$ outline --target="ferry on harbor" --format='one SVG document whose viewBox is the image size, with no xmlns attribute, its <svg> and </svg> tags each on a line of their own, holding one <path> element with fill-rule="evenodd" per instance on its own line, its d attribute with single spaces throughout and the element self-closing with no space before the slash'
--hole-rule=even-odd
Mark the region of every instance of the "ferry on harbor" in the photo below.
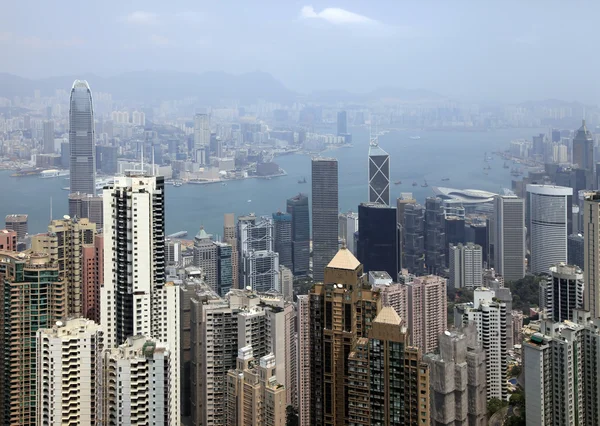
<svg viewBox="0 0 600 426">
<path fill-rule="evenodd" d="M 54 178 L 58 177 L 67 176 L 70 174 L 70 170 L 68 170 L 49 169 L 51 170 L 45 170 L 41 172 L 39 177 L 43 179 Z"/>
</svg>

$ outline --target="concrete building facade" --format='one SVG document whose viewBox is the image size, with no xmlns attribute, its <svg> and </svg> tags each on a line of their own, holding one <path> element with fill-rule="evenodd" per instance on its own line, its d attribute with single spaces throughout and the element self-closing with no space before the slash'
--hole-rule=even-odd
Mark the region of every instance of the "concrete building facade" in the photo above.
<svg viewBox="0 0 600 426">
<path fill-rule="evenodd" d="M 502 196 L 498 195 L 494 197 L 494 214 L 491 222 L 490 231 L 490 243 L 493 244 L 493 252 L 490 247 L 489 253 L 493 256 L 493 264 L 496 271 L 508 281 L 522 279 L 525 275 L 525 257 L 526 253 L 525 234 L 525 215 L 523 199 L 513 196 Z"/>
<path fill-rule="evenodd" d="M 449 244 L 449 273 L 448 286 L 451 288 L 466 288 L 473 289 L 482 286 L 483 273 L 482 262 L 482 247 L 472 243 L 467 243 L 466 245 L 460 244 L 457 245 Z"/>
</svg>

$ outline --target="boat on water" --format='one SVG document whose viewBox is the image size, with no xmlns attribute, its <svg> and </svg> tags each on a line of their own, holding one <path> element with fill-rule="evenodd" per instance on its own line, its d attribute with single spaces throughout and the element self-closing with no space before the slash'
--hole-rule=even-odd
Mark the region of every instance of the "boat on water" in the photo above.
<svg viewBox="0 0 600 426">
<path fill-rule="evenodd" d="M 440 179 L 443 181 L 448 181 L 451 179 L 447 177 Z"/>
<path fill-rule="evenodd" d="M 16 170 L 12 175 L 11 173 L 11 177 L 20 177 L 37 175 L 41 174 L 41 169 L 37 168 L 27 168 L 25 169 L 20 169 Z"/>
<path fill-rule="evenodd" d="M 300 180 L 298 180 L 298 183 L 301 184 L 307 183 L 306 178 L 304 177 Z"/>
<path fill-rule="evenodd" d="M 490 170 L 491 168 L 492 167 L 488 164 L 486 164 L 486 167 L 485 165 L 484 170 Z"/>
<path fill-rule="evenodd" d="M 183 184 L 183 182 L 179 181 L 175 181 L 173 184 L 174 187 L 181 187 Z"/>
<path fill-rule="evenodd" d="M 425 179 L 423 184 L 421 184 L 421 187 L 427 187 L 429 186 L 426 180 Z"/>
<path fill-rule="evenodd" d="M 508 169 L 509 167 L 509 166 L 506 161 L 505 163 L 504 161 L 503 168 Z"/>
<path fill-rule="evenodd" d="M 67 176 L 70 174 L 70 170 L 68 170 L 49 169 L 51 170 L 45 170 L 41 172 L 39 178 L 45 179 L 58 177 Z"/>
<path fill-rule="evenodd" d="M 250 200 L 247 200 L 248 204 L 249 203 L 253 200 L 248 199 Z"/>
<path fill-rule="evenodd" d="M 412 186 L 414 187 L 418 186 L 418 183 L 415 181 L 413 181 Z"/>
<path fill-rule="evenodd" d="M 399 180 L 394 182 L 395 185 L 399 185 L 402 184 L 402 181 Z"/>
<path fill-rule="evenodd" d="M 227 186 L 227 183 L 223 182 L 220 184 L 223 186 Z"/>
<path fill-rule="evenodd" d="M 408 137 L 412 140 L 417 140 L 421 139 L 421 136 L 417 135 L 413 136 Z"/>
</svg>

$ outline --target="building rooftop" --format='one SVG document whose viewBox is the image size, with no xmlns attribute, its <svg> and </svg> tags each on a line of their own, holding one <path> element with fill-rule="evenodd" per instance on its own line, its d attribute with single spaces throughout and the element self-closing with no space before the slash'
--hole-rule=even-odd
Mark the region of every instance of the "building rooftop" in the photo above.
<svg viewBox="0 0 600 426">
<path fill-rule="evenodd" d="M 368 155 L 371 156 L 388 156 L 389 154 L 385 151 L 376 143 L 371 143 L 369 148 L 369 152 Z"/>
<path fill-rule="evenodd" d="M 376 323 L 396 325 L 400 326 L 402 324 L 402 320 L 393 307 L 389 306 L 384 306 L 380 311 L 374 321 Z"/>
<path fill-rule="evenodd" d="M 351 252 L 351 251 L 344 247 L 342 247 L 326 267 L 331 268 L 349 270 L 355 270 L 360 266 L 360 262 L 356 258 Z"/>
</svg>

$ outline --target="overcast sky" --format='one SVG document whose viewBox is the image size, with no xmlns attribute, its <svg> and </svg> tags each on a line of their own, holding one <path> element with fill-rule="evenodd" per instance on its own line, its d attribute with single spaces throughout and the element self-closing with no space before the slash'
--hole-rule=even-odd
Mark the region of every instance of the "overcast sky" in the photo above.
<svg viewBox="0 0 600 426">
<path fill-rule="evenodd" d="M 600 2 L 595 0 L 584 1 L 400 0 L 339 0 L 335 1 L 255 0 L 218 0 L 70 1 L 21 0 L 3 2 L 0 17 L 0 71 L 31 77 L 72 74 L 90 71 L 102 75 L 147 69 L 193 71 L 225 71 L 235 73 L 259 70 L 269 72 L 292 89 L 305 92 L 317 89 L 342 89 L 364 91 L 383 86 L 430 89 L 459 98 L 477 100 L 518 100 L 556 98 L 597 103 L 600 98 L 599 74 Z"/>
</svg>

